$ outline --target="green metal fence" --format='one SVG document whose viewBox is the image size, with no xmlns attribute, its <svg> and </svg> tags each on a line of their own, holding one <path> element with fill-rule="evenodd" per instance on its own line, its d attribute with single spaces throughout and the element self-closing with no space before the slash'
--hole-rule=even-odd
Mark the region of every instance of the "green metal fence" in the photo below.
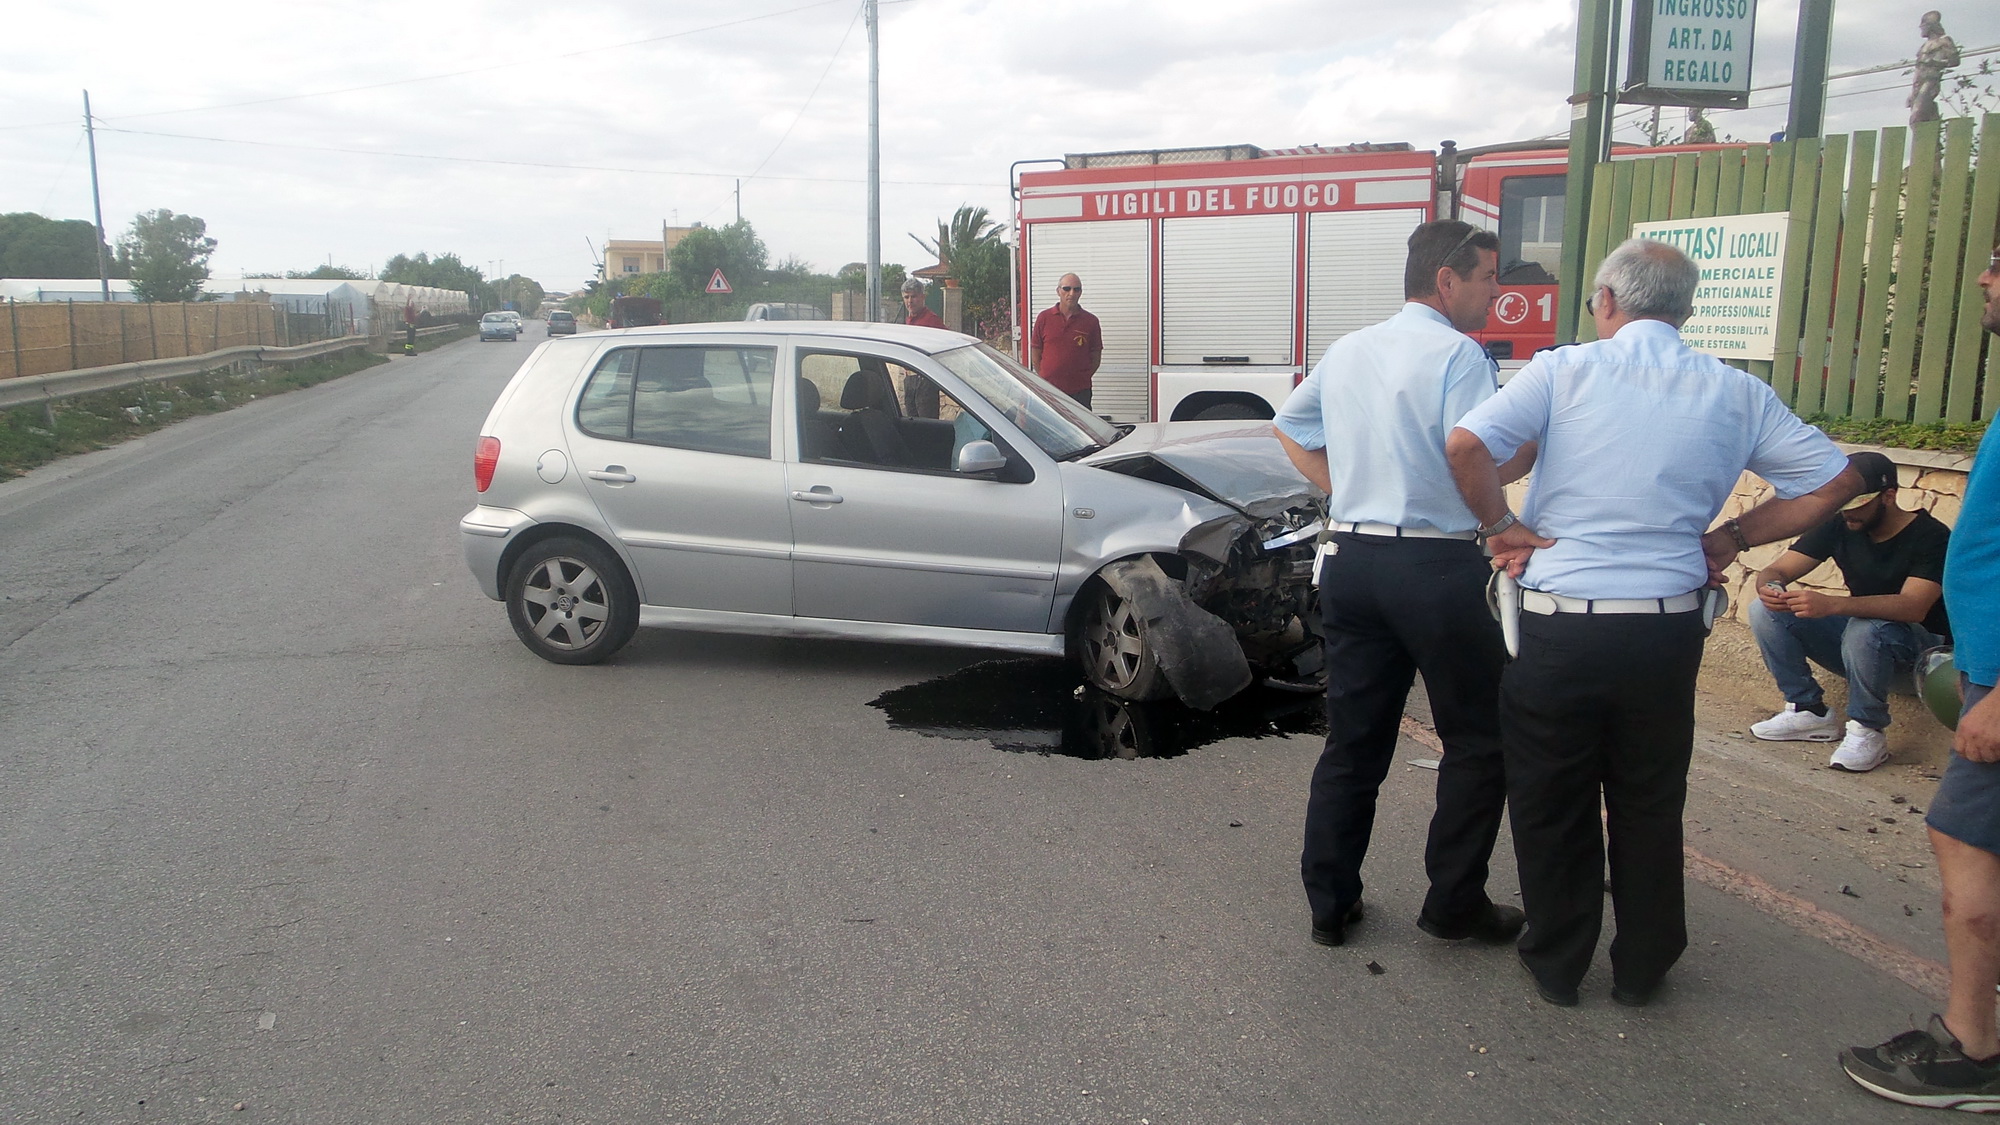
<svg viewBox="0 0 2000 1125">
<path fill-rule="evenodd" d="M 1796 411 L 1865 419 L 1970 422 L 1999 414 L 1995 351 L 1979 322 L 1983 298 L 1977 282 L 2000 230 L 2000 113 L 1981 120 L 1975 161 L 1974 122 L 1967 118 L 1823 138 L 1631 159 L 1622 156 L 1598 167 L 1590 213 L 1585 277 L 1639 222 L 1790 211 L 1779 309 L 1778 347 L 1772 361 L 1735 361 L 1770 383 Z M 1576 308 L 1589 289 L 1566 286 L 1561 298 Z M 1588 315 L 1578 315 L 1581 340 L 1595 337 Z"/>
</svg>

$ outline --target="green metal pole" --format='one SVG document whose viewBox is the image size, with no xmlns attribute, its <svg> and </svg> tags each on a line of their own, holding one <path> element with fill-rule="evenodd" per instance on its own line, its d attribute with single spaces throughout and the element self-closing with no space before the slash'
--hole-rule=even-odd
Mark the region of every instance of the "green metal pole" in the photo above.
<svg viewBox="0 0 2000 1125">
<path fill-rule="evenodd" d="M 1830 45 L 1830 30 L 1835 0 L 1800 0 L 1790 103 L 1785 140 L 1816 138 L 1822 135 Z"/>
<path fill-rule="evenodd" d="M 1609 58 L 1616 38 L 1616 0 L 1579 0 L 1575 65 L 1574 93 L 1570 99 L 1571 121 L 1562 251 L 1560 260 L 1556 339 L 1560 343 L 1575 342 L 1582 297 L 1587 280 L 1583 276 L 1590 203 L 1597 164 L 1608 155 L 1609 118 L 1613 97 Z"/>
</svg>

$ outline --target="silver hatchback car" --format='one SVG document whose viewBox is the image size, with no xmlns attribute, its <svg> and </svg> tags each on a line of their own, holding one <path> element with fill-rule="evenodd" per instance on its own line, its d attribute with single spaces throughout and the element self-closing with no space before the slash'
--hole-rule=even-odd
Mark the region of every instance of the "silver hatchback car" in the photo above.
<svg viewBox="0 0 2000 1125">
<path fill-rule="evenodd" d="M 1324 514 L 1320 495 L 1294 471 L 1265 421 L 1112 425 L 972 336 L 926 328 L 841 321 L 657 326 L 546 341 L 517 372 L 486 418 L 473 460 L 478 503 L 460 522 L 467 562 L 486 595 L 504 603 L 516 633 L 532 652 L 555 663 L 595 663 L 618 651 L 640 627 L 951 645 L 1072 657 L 1096 686 L 1128 700 L 1176 696 L 1208 708 L 1265 674 L 1290 679 L 1315 675 L 1320 654 L 1311 568 Z"/>
</svg>

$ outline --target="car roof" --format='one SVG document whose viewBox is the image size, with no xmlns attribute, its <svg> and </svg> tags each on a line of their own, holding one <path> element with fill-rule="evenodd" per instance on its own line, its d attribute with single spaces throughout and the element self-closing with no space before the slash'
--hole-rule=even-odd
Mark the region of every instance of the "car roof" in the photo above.
<svg viewBox="0 0 2000 1125">
<path fill-rule="evenodd" d="M 932 354 L 959 348 L 979 341 L 976 337 L 948 330 L 906 325 L 849 321 L 783 321 L 755 322 L 732 321 L 634 327 L 614 331 L 608 334 L 645 339 L 697 335 L 709 336 L 724 335 L 764 336 L 781 335 L 821 337 L 895 344 Z"/>
</svg>

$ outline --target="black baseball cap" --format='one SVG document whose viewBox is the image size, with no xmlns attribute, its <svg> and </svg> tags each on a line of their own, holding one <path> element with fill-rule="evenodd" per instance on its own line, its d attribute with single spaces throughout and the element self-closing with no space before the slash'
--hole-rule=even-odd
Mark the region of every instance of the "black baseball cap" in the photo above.
<svg viewBox="0 0 2000 1125">
<path fill-rule="evenodd" d="M 1851 510 L 1868 502 L 1883 491 L 1898 488 L 1897 468 L 1894 462 L 1884 454 L 1872 451 L 1863 451 L 1852 454 L 1849 459 L 1850 466 L 1860 474 L 1863 482 L 1863 490 L 1843 506 L 1841 510 Z"/>
</svg>

